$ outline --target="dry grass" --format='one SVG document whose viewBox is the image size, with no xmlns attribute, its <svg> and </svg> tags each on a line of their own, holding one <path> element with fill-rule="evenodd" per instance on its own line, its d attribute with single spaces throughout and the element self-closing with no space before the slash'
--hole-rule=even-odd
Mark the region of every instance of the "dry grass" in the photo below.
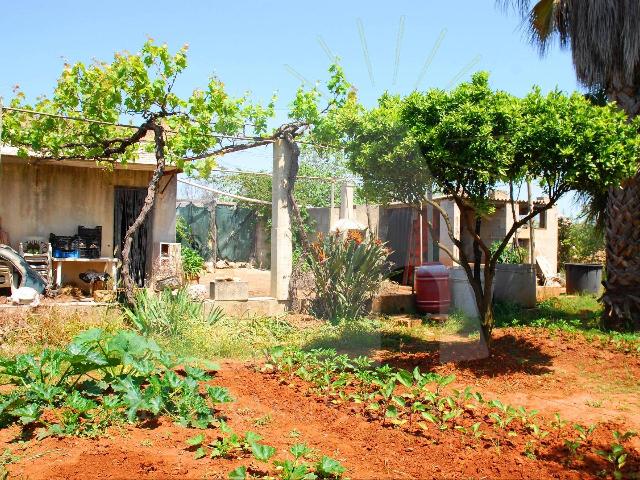
<svg viewBox="0 0 640 480">
<path fill-rule="evenodd" d="M 0 310 L 0 356 L 11 356 L 23 353 L 38 352 L 47 347 L 65 347 L 73 337 L 80 332 L 89 328 L 98 327 L 113 331 L 124 328 L 125 324 L 121 311 L 116 307 L 107 309 L 97 308 L 77 310 L 63 307 L 41 307 L 31 310 Z"/>
</svg>

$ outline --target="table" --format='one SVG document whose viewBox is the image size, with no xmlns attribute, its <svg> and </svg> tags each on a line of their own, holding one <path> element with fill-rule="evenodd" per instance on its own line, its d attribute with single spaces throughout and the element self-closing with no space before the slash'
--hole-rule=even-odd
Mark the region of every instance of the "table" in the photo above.
<svg viewBox="0 0 640 480">
<path fill-rule="evenodd" d="M 117 286 L 117 267 L 118 259 L 110 257 L 88 258 L 54 258 L 51 259 L 55 267 L 56 273 L 56 286 L 60 289 L 62 280 L 62 265 L 65 263 L 102 263 L 111 264 L 111 274 L 113 282 L 113 289 L 116 290 Z"/>
</svg>

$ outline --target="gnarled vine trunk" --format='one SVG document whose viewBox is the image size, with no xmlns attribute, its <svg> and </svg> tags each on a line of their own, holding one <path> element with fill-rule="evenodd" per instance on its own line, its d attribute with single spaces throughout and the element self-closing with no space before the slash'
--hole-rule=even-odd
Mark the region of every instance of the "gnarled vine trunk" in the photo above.
<svg viewBox="0 0 640 480">
<path fill-rule="evenodd" d="M 143 206 L 134 223 L 128 228 L 124 237 L 124 243 L 122 251 L 122 268 L 121 273 L 125 296 L 128 303 L 133 304 L 135 301 L 135 283 L 130 275 L 131 251 L 134 236 L 139 229 L 144 223 L 155 203 L 157 189 L 165 170 L 166 164 L 164 153 L 165 142 L 164 137 L 164 132 L 162 126 L 154 124 L 151 128 L 154 134 L 156 165 L 151 178 Z"/>
</svg>

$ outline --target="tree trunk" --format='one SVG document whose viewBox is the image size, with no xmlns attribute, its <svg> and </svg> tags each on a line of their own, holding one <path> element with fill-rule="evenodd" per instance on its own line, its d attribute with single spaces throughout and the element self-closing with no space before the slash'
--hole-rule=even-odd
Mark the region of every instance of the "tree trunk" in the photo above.
<svg viewBox="0 0 640 480">
<path fill-rule="evenodd" d="M 148 187 L 144 204 L 139 214 L 133 224 L 128 228 L 124 238 L 124 243 L 122 251 L 122 277 L 124 290 L 126 299 L 129 304 L 135 303 L 135 284 L 130 274 L 131 250 L 134 235 L 143 224 L 154 205 L 158 185 L 164 173 L 166 163 L 164 155 L 164 150 L 165 144 L 163 127 L 159 125 L 153 125 L 155 145 L 155 155 L 157 164 Z"/>
<path fill-rule="evenodd" d="M 475 237 L 473 243 L 474 265 L 474 277 L 480 281 L 481 275 L 482 254 L 478 240 Z M 480 216 L 476 216 L 475 223 L 475 234 L 479 237 L 481 233 L 481 224 L 482 224 Z"/>
<path fill-rule="evenodd" d="M 602 298 L 604 305 L 602 323 L 606 328 L 619 329 L 629 328 L 640 329 L 640 171 L 635 176 L 628 180 L 619 188 L 610 188 L 608 193 L 605 230 L 606 248 L 606 279 L 603 283 L 605 290 Z M 617 85 L 607 91 L 607 96 L 624 110 L 630 120 L 636 117 L 640 112 L 640 93 L 637 87 Z"/>
<path fill-rule="evenodd" d="M 300 238 L 303 255 L 308 255 L 310 251 L 310 244 L 303 219 L 297 203 L 294 196 L 294 190 L 297 176 L 299 169 L 299 157 L 300 151 L 292 136 L 286 132 L 283 138 L 291 152 L 292 157 L 291 162 L 291 166 L 287 182 L 287 188 L 288 206 L 291 218 L 295 220 Z"/>
<path fill-rule="evenodd" d="M 491 347 L 492 332 L 494 327 L 493 304 L 493 283 L 495 276 L 495 265 L 490 260 L 486 260 L 484 267 L 484 287 L 482 290 L 482 297 L 478 303 L 478 307 L 481 323 L 481 331 L 489 351 Z"/>
<path fill-rule="evenodd" d="M 606 279 L 603 283 L 605 290 L 603 297 L 604 309 L 602 320 L 605 327 L 613 329 L 640 329 L 640 172 L 632 178 L 626 181 L 621 188 L 611 188 L 608 195 L 606 217 Z"/>
</svg>

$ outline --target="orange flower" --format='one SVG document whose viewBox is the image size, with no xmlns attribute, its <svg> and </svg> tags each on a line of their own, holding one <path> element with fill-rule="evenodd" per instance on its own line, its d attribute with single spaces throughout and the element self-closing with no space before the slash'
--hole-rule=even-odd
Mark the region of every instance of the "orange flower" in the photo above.
<svg viewBox="0 0 640 480">
<path fill-rule="evenodd" d="M 357 230 L 349 230 L 347 233 L 347 239 L 348 241 L 352 241 L 359 245 L 363 242 L 363 236 L 361 231 Z"/>
</svg>

